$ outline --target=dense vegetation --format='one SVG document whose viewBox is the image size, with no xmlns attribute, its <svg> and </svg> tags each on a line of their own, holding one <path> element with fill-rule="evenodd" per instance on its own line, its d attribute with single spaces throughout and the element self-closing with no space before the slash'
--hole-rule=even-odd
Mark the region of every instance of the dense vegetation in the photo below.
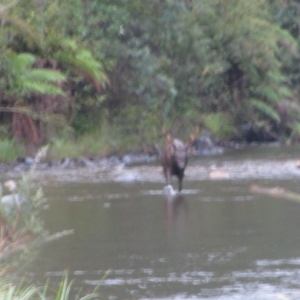
<svg viewBox="0 0 300 300">
<path fill-rule="evenodd" d="M 81 141 L 92 154 L 119 149 L 128 145 L 139 144 L 145 146 L 157 142 L 161 133 L 162 124 L 179 131 L 189 131 L 197 124 L 208 129 L 220 138 L 244 141 L 273 141 L 298 142 L 300 135 L 300 108 L 299 104 L 300 88 L 299 55 L 300 39 L 299 6 L 297 0 L 200 0 L 153 0 L 149 1 L 129 0 L 71 0 L 57 1 L 35 0 L 4 0 L 0 6 L 0 137 L 6 141 L 5 147 L 10 147 L 16 151 L 17 145 L 24 144 L 29 152 L 41 145 L 49 142 L 66 150 L 66 141 Z M 95 143 L 96 139 L 101 142 L 102 148 Z"/>
</svg>

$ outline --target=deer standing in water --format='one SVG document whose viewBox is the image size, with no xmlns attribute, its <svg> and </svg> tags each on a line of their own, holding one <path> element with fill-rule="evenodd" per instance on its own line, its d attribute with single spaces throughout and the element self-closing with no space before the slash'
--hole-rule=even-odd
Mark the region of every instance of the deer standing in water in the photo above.
<svg viewBox="0 0 300 300">
<path fill-rule="evenodd" d="M 167 185 L 171 185 L 171 180 L 173 175 L 178 178 L 178 191 L 180 192 L 182 189 L 182 183 L 184 176 L 184 172 L 188 162 L 188 154 L 192 145 L 196 138 L 194 135 L 190 135 L 190 139 L 186 144 L 180 140 L 176 138 L 172 138 L 171 134 L 164 128 L 163 132 L 166 137 L 167 141 L 163 150 L 162 157 L 162 163 L 164 176 L 166 181 Z M 196 136 L 199 132 L 198 126 L 196 130 Z"/>
</svg>

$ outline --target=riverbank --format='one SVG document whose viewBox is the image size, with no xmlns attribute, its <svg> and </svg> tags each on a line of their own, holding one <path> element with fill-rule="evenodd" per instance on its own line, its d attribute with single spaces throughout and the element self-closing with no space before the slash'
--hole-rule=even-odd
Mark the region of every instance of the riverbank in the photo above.
<svg viewBox="0 0 300 300">
<path fill-rule="evenodd" d="M 160 157 L 162 149 L 158 147 L 154 147 L 150 149 L 146 150 L 141 147 L 140 148 L 136 147 L 135 149 L 121 153 L 121 150 L 118 155 L 114 154 L 113 153 L 101 156 L 83 156 L 77 157 L 77 155 L 70 156 L 66 156 L 62 159 L 58 158 L 50 158 L 54 155 L 47 156 L 44 161 L 39 163 L 35 168 L 39 171 L 68 170 L 85 169 L 102 171 L 117 168 L 121 169 L 123 167 L 135 165 L 148 164 L 154 164 L 160 161 Z M 202 136 L 197 139 L 191 154 L 193 156 L 209 156 L 220 155 L 224 153 L 226 147 L 220 147 L 210 138 L 206 136 Z M 0 173 L 5 173 L 10 172 L 15 174 L 28 171 L 34 162 L 34 156 L 27 156 L 25 157 L 19 157 L 7 163 L 0 163 Z M 52 149 L 50 146 L 50 152 Z"/>
<path fill-rule="evenodd" d="M 220 180 L 267 180 L 271 179 L 286 180 L 300 180 L 300 174 L 299 164 L 300 154 L 300 146 L 281 146 L 268 144 L 270 145 L 249 146 L 238 149 L 227 148 L 221 153 L 212 155 L 205 155 L 197 152 L 191 155 L 186 169 L 184 182 L 191 181 Z M 162 188 L 165 182 L 163 176 L 159 156 L 147 153 L 142 153 L 138 154 L 127 154 L 119 156 L 74 159 L 68 158 L 60 161 L 42 162 L 36 166 L 37 178 L 45 183 L 52 182 L 62 183 L 67 182 L 117 182 L 122 183 L 147 182 L 162 183 Z M 0 180 L 19 178 L 21 174 L 30 168 L 32 160 L 28 158 L 21 161 L 15 162 L 11 164 L 0 164 Z M 172 182 L 177 185 L 175 177 Z"/>
</svg>

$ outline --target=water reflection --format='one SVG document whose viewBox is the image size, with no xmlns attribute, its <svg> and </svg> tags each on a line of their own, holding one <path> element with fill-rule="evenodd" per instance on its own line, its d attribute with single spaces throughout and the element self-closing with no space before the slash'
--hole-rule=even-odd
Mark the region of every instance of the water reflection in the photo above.
<svg viewBox="0 0 300 300">
<path fill-rule="evenodd" d="M 167 228 L 168 231 L 172 230 L 173 232 L 174 228 L 179 234 L 184 234 L 185 221 L 186 221 L 188 214 L 188 206 L 187 202 L 182 194 L 178 194 L 174 195 L 166 194 L 168 195 L 164 195 L 164 204 L 165 220 Z"/>
</svg>

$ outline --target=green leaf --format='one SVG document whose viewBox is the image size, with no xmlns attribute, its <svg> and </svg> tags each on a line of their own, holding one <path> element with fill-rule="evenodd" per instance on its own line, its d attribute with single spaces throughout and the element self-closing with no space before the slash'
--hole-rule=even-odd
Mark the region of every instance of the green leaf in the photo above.
<svg viewBox="0 0 300 300">
<path fill-rule="evenodd" d="M 293 124 L 292 128 L 295 134 L 300 135 L 300 122 L 295 122 L 297 123 Z"/>
<path fill-rule="evenodd" d="M 27 80 L 23 82 L 23 88 L 26 94 L 27 93 L 38 93 L 48 95 L 64 95 L 64 92 L 59 88 L 54 85 L 46 83 L 40 82 L 38 82 L 28 81 Z"/>
<path fill-rule="evenodd" d="M 53 82 L 64 81 L 66 80 L 66 76 L 60 72 L 46 69 L 33 69 L 28 72 L 27 72 L 26 76 L 27 80 L 30 80 L 38 82 Z"/>
<path fill-rule="evenodd" d="M 57 54 L 57 61 L 63 62 L 76 69 L 82 74 L 89 79 L 97 81 L 99 84 L 104 85 L 108 83 L 108 79 L 104 71 L 102 64 L 98 61 L 94 59 L 90 51 L 83 49 L 78 47 L 74 49 L 74 44 L 72 44 L 72 51 L 66 50 L 68 51 L 63 51 Z"/>
<path fill-rule="evenodd" d="M 225 113 L 210 113 L 212 114 L 207 114 L 202 116 L 202 119 L 205 127 L 212 131 L 214 134 L 220 137 L 227 137 L 234 132 L 234 127 L 232 126 L 232 122 L 229 115 Z"/>
<path fill-rule="evenodd" d="M 277 89 L 269 85 L 259 85 L 255 90 L 259 95 L 271 101 L 278 102 L 279 102 L 280 98 L 279 94 L 277 90 Z"/>
<path fill-rule="evenodd" d="M 276 110 L 270 105 L 265 102 L 262 101 L 257 99 L 252 99 L 248 102 L 254 107 L 265 114 L 267 116 L 276 121 L 280 121 L 280 117 Z"/>
<path fill-rule="evenodd" d="M 35 61 L 35 56 L 29 53 L 22 53 L 18 54 L 18 53 L 12 51 L 8 51 L 7 54 L 7 56 L 14 68 L 18 69 L 17 71 L 21 72 L 26 69 L 31 67 Z"/>
</svg>

